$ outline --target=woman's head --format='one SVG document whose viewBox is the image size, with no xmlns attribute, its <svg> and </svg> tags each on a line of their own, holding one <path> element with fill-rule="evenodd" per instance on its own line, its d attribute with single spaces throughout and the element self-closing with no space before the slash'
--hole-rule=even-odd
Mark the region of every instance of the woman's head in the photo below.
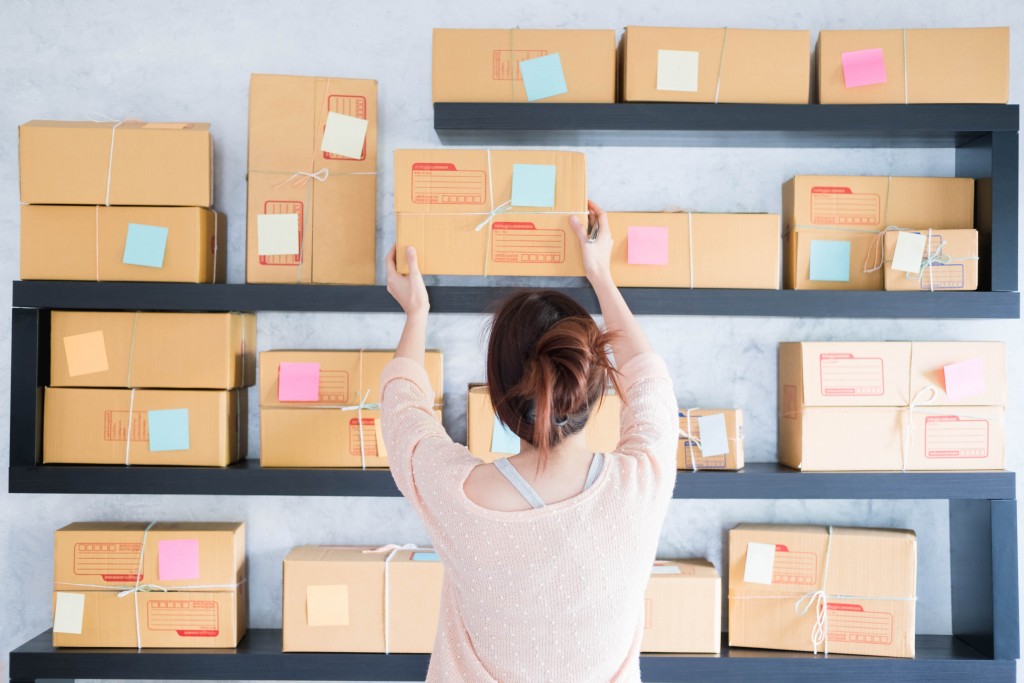
<svg viewBox="0 0 1024 683">
<path fill-rule="evenodd" d="M 488 345 L 487 378 L 492 403 L 499 419 L 515 433 L 538 449 L 542 462 L 552 447 L 583 429 L 610 382 L 617 388 L 615 372 L 606 353 L 610 335 L 602 332 L 584 308 L 569 296 L 553 290 L 518 292 L 501 303 L 492 320 Z"/>
</svg>

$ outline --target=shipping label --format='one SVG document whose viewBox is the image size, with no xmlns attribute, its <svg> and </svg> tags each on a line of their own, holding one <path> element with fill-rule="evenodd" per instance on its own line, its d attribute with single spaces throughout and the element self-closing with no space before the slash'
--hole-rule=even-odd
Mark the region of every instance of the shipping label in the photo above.
<svg viewBox="0 0 1024 683">
<path fill-rule="evenodd" d="M 366 120 L 367 116 L 367 102 L 365 96 L 332 94 L 328 96 L 327 106 L 328 112 L 324 112 L 325 130 L 327 113 L 332 112 Z M 323 151 L 323 158 L 330 160 L 353 161 L 361 161 L 366 159 L 366 144 L 365 139 L 360 157 L 346 157 Z"/>
<path fill-rule="evenodd" d="M 828 602 L 828 641 L 877 645 L 891 645 L 893 617 L 891 613 L 864 610 L 861 605 L 846 603 Z"/>
<path fill-rule="evenodd" d="M 298 232 L 299 254 L 287 254 L 259 255 L 259 264 L 269 266 L 295 266 L 301 263 L 301 256 L 304 220 L 304 203 L 300 201 L 288 200 L 269 200 L 264 203 L 263 214 L 298 214 Z"/>
<path fill-rule="evenodd" d="M 324 403 L 349 403 L 349 389 L 350 385 L 348 372 L 343 370 L 326 370 L 321 367 L 319 379 L 318 393 L 319 395 L 318 401 Z"/>
<path fill-rule="evenodd" d="M 817 583 L 817 554 L 810 552 L 791 552 L 786 545 L 776 544 L 772 573 L 772 584 L 788 584 L 802 586 L 811 586 Z"/>
<path fill-rule="evenodd" d="M 135 442 L 148 442 L 148 412 L 140 410 L 131 411 L 125 410 L 106 410 L 103 414 L 103 441 L 124 442 L 128 440 Z M 129 415 L 132 420 L 129 425 Z"/>
<path fill-rule="evenodd" d="M 885 393 L 884 376 L 884 364 L 882 358 L 872 357 L 859 358 L 847 353 L 824 353 L 819 356 L 821 395 L 826 396 L 881 396 Z"/>
<path fill-rule="evenodd" d="M 491 260 L 496 263 L 540 264 L 559 264 L 564 262 L 566 249 L 565 231 L 546 229 L 537 229 L 534 223 L 503 221 L 493 223 L 491 239 Z"/>
<path fill-rule="evenodd" d="M 919 288 L 923 290 L 956 290 L 965 288 L 965 269 L 963 264 L 933 264 L 923 270 L 918 280 Z"/>
<path fill-rule="evenodd" d="M 548 54 L 548 50 L 511 50 L 498 49 L 492 51 L 492 80 L 511 80 L 522 81 L 522 76 L 519 66 L 519 62 L 542 57 Z"/>
<path fill-rule="evenodd" d="M 483 205 L 487 198 L 487 181 L 486 172 L 482 170 L 460 170 L 452 163 L 421 163 L 413 163 L 412 172 L 412 202 L 416 204 L 443 205 Z"/>
<path fill-rule="evenodd" d="M 362 451 L 360 443 L 360 422 L 358 417 L 354 417 L 349 420 L 349 433 L 350 455 L 360 457 L 364 452 L 366 457 L 379 457 L 379 456 L 374 418 L 368 417 L 362 418 Z"/>
<path fill-rule="evenodd" d="M 216 637 L 219 633 L 219 623 L 218 606 L 215 601 L 187 599 L 150 600 L 147 605 L 147 628 L 151 631 L 172 631 L 183 637 Z"/>
<path fill-rule="evenodd" d="M 815 225 L 848 226 L 875 226 L 881 223 L 880 210 L 881 201 L 879 195 L 867 193 L 854 193 L 849 187 L 815 186 L 810 190 L 810 209 L 811 223 Z"/>
<path fill-rule="evenodd" d="M 987 458 L 989 454 L 989 438 L 990 428 L 989 421 L 985 419 L 962 418 L 952 415 L 947 416 L 925 416 L 925 458 Z"/>
<path fill-rule="evenodd" d="M 74 544 L 73 571 L 76 576 L 100 576 L 104 582 L 119 583 L 141 581 L 143 577 L 138 574 L 142 543 L 124 542 L 86 542 Z"/>
</svg>

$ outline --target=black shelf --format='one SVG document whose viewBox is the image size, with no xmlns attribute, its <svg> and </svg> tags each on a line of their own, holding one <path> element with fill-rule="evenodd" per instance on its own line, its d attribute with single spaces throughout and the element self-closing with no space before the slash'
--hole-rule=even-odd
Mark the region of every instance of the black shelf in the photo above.
<svg viewBox="0 0 1024 683">
<path fill-rule="evenodd" d="M 213 650 L 58 649 L 51 646 L 51 633 L 46 631 L 13 651 L 10 656 L 10 680 L 24 682 L 47 678 L 144 679 L 159 675 L 163 680 L 269 680 L 424 681 L 429 655 L 322 653 L 281 653 L 281 630 L 255 629 L 247 634 L 237 649 Z M 988 659 L 955 636 L 918 635 L 916 659 L 897 659 L 841 655 L 817 656 L 807 653 L 729 648 L 723 636 L 722 655 L 650 655 L 640 657 L 644 681 L 678 682 L 758 680 L 764 683 L 789 683 L 796 680 L 862 683 L 866 681 L 898 681 L 902 683 L 978 680 L 988 683 L 1011 683 L 1015 676 L 1015 661 Z"/>
</svg>

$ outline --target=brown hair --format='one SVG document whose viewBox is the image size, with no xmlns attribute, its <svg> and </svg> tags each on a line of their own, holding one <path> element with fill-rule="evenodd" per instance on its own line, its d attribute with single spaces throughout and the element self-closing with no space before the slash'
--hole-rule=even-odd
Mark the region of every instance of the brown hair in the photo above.
<svg viewBox="0 0 1024 683">
<path fill-rule="evenodd" d="M 492 405 L 498 418 L 513 432 L 537 448 L 542 466 L 551 448 L 584 428 L 593 409 L 598 406 L 609 384 L 618 390 L 616 374 L 608 356 L 608 345 L 613 336 L 601 330 L 583 307 L 569 296 L 554 290 L 516 292 L 500 304 L 491 322 L 487 362 L 487 377 Z"/>
</svg>

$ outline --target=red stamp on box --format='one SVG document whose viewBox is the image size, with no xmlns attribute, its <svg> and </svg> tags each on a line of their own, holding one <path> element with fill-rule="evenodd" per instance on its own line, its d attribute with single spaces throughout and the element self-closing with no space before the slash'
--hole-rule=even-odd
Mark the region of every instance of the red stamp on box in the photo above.
<svg viewBox="0 0 1024 683">
<path fill-rule="evenodd" d="M 104 423 L 103 441 L 118 441 L 123 442 L 129 439 L 134 442 L 148 441 L 148 423 L 146 411 L 111 410 L 106 410 L 103 415 Z M 129 425 L 129 416 L 131 420 Z"/>
<path fill-rule="evenodd" d="M 989 457 L 989 438 L 990 428 L 989 421 L 984 419 L 964 419 L 954 415 L 944 416 L 929 416 L 925 417 L 925 457 L 938 459 L 943 458 L 982 459 Z"/>
<path fill-rule="evenodd" d="M 860 358 L 844 353 L 826 353 L 819 356 L 821 395 L 826 396 L 881 396 L 885 393 L 884 376 L 884 364 L 882 358 Z"/>
<path fill-rule="evenodd" d="M 559 264 L 565 261 L 565 235 L 563 231 L 537 228 L 533 222 L 506 222 L 495 222 L 492 227 L 491 244 L 491 260 L 497 263 L 542 264 Z"/>
<path fill-rule="evenodd" d="M 259 264 L 267 266 L 295 266 L 301 263 L 304 217 L 304 205 L 302 201 L 286 200 L 269 200 L 264 203 L 263 214 L 298 214 L 298 239 L 300 254 L 259 255 Z"/>
<path fill-rule="evenodd" d="M 328 95 L 327 111 L 367 120 L 367 102 L 365 96 L 349 95 L 342 95 Z M 360 157 L 348 157 L 334 154 L 324 151 L 322 153 L 324 159 L 346 161 L 361 161 L 366 159 L 366 144 L 365 139 Z M 324 128 L 326 128 L 326 114 Z M 321 133 L 323 136 L 324 129 Z"/>
<path fill-rule="evenodd" d="M 364 452 L 366 457 L 380 457 L 374 425 L 374 418 L 362 417 L 362 430 L 360 430 L 360 421 L 358 417 L 350 418 L 349 427 L 350 455 L 361 457 Z"/>
<path fill-rule="evenodd" d="M 73 571 L 76 576 L 100 576 L 104 582 L 117 583 L 141 581 L 143 577 L 139 573 L 139 562 L 142 543 L 104 542 L 76 543 L 73 549 Z"/>
<path fill-rule="evenodd" d="M 776 544 L 772 575 L 772 584 L 787 584 L 805 586 L 810 586 L 817 583 L 817 553 L 805 552 L 791 552 L 786 545 Z"/>
<path fill-rule="evenodd" d="M 880 209 L 881 201 L 879 195 L 866 193 L 853 193 L 849 187 L 824 186 L 815 186 L 810 189 L 810 209 L 811 223 L 816 225 L 851 226 L 873 226 L 880 224 Z"/>
<path fill-rule="evenodd" d="M 519 66 L 519 62 L 542 57 L 548 54 L 548 50 L 511 50 L 497 49 L 492 52 L 492 80 L 522 80 L 522 75 Z"/>
<path fill-rule="evenodd" d="M 150 600 L 147 605 L 147 628 L 151 631 L 173 631 L 182 637 L 216 637 L 219 633 L 219 622 L 218 605 L 215 601 L 204 600 L 169 599 L 167 600 Z"/>
<path fill-rule="evenodd" d="M 889 613 L 864 610 L 862 606 L 857 604 L 828 602 L 828 630 L 827 639 L 832 642 L 856 643 L 874 645 L 889 645 L 892 640 L 892 629 L 893 615 Z"/>
<path fill-rule="evenodd" d="M 485 171 L 473 170 L 460 170 L 452 163 L 433 163 L 422 162 L 412 164 L 411 187 L 412 202 L 418 204 L 445 205 L 483 205 L 487 197 L 487 177 Z"/>
</svg>

